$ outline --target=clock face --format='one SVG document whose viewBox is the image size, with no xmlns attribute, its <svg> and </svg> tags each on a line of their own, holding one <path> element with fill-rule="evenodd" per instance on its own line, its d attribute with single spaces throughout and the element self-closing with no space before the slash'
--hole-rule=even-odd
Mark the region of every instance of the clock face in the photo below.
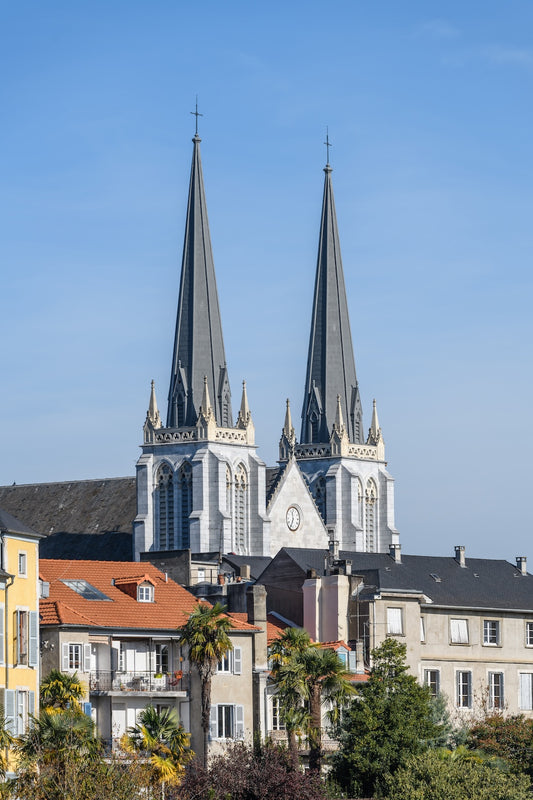
<svg viewBox="0 0 533 800">
<path fill-rule="evenodd" d="M 301 520 L 300 511 L 294 506 L 290 506 L 286 513 L 286 520 L 289 530 L 295 531 L 299 528 Z"/>
</svg>

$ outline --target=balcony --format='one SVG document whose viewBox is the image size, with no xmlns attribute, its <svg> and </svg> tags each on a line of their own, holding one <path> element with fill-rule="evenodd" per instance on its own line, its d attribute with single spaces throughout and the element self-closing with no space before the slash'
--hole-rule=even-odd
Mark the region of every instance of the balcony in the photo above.
<svg viewBox="0 0 533 800">
<path fill-rule="evenodd" d="M 89 689 L 91 693 L 108 693 L 129 692 L 153 694 L 158 693 L 186 693 L 189 689 L 189 675 L 179 671 L 172 673 L 160 675 L 144 671 L 124 671 L 124 672 L 100 670 L 91 672 L 89 678 Z"/>
</svg>

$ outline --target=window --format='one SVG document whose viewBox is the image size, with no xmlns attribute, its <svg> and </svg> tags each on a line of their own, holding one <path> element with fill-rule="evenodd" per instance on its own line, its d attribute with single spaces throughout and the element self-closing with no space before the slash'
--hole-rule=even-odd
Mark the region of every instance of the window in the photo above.
<svg viewBox="0 0 533 800">
<path fill-rule="evenodd" d="M 424 669 L 424 685 L 429 687 L 430 693 L 432 697 L 438 697 L 440 690 L 440 671 L 435 669 Z"/>
<path fill-rule="evenodd" d="M 229 650 L 222 658 L 219 662 L 217 670 L 218 672 L 222 672 L 231 673 L 231 653 Z"/>
<path fill-rule="evenodd" d="M 504 705 L 504 676 L 502 672 L 489 672 L 489 704 L 491 709 L 502 709 Z"/>
<path fill-rule="evenodd" d="M 38 613 L 34 611 L 18 610 L 15 613 L 14 625 L 15 629 L 15 663 L 18 665 L 23 665 L 31 667 L 36 667 L 38 663 Z"/>
<path fill-rule="evenodd" d="M 237 554 L 246 554 L 248 550 L 248 505 L 247 500 L 248 492 L 246 471 L 242 463 L 236 471 L 234 482 L 234 547 Z"/>
<path fill-rule="evenodd" d="M 190 516 L 192 509 L 192 467 L 190 463 L 184 462 L 180 468 L 178 475 L 178 510 L 179 514 L 178 523 L 178 531 L 179 547 L 187 550 L 190 546 Z"/>
<path fill-rule="evenodd" d="M 210 712 L 210 735 L 212 739 L 240 739 L 244 738 L 244 707 L 241 705 L 230 705 L 223 704 L 219 705 L 212 705 Z"/>
<path fill-rule="evenodd" d="M 468 625 L 468 620 L 464 619 L 450 619 L 450 639 L 452 644 L 469 644 Z"/>
<path fill-rule="evenodd" d="M 315 502 L 324 522 L 327 522 L 326 511 L 326 485 L 324 477 L 319 477 L 315 483 L 314 492 L 315 498 Z"/>
<path fill-rule="evenodd" d="M 483 620 L 483 644 L 487 646 L 497 646 L 500 642 L 500 623 L 496 620 Z"/>
<path fill-rule="evenodd" d="M 387 610 L 387 635 L 399 635 L 403 634 L 402 613 L 402 609 L 389 607 Z"/>
<path fill-rule="evenodd" d="M 68 671 L 76 671 L 81 669 L 81 665 L 82 651 L 81 644 L 69 644 Z"/>
<path fill-rule="evenodd" d="M 75 672 L 80 671 L 85 672 L 89 672 L 91 667 L 91 645 L 73 642 L 64 642 L 62 645 L 62 653 L 61 668 L 63 672 Z"/>
<path fill-rule="evenodd" d="M 169 672 L 169 648 L 168 644 L 156 643 L 155 648 L 155 670 L 156 674 L 165 674 Z"/>
<path fill-rule="evenodd" d="M 18 554 L 18 577 L 27 577 L 27 553 L 21 550 Z"/>
<path fill-rule="evenodd" d="M 531 647 L 533 647 L 533 622 L 526 622 L 526 646 Z"/>
<path fill-rule="evenodd" d="M 472 673 L 469 671 L 458 671 L 456 675 L 457 686 L 456 691 L 456 706 L 462 708 L 472 708 Z"/>
<path fill-rule="evenodd" d="M 239 646 L 232 649 L 234 650 L 227 651 L 218 664 L 217 671 L 223 673 L 227 673 L 240 675 L 242 671 L 242 650 Z"/>
<path fill-rule="evenodd" d="M 62 580 L 62 582 L 69 588 L 76 592 L 82 597 L 87 600 L 103 600 L 111 602 L 109 597 L 99 590 L 83 579 L 75 579 L 71 580 Z"/>
<path fill-rule="evenodd" d="M 160 550 L 172 549 L 174 546 L 174 494 L 173 473 L 171 467 L 165 463 L 159 469 L 157 477 L 157 505 L 156 503 L 157 514 L 158 546 Z"/>
<path fill-rule="evenodd" d="M 285 726 L 282 720 L 281 708 L 280 699 L 276 696 L 272 696 L 272 731 L 281 731 L 285 730 Z"/>
<path fill-rule="evenodd" d="M 519 673 L 519 708 L 522 710 L 533 710 L 533 673 Z"/>
<path fill-rule="evenodd" d="M 365 551 L 374 553 L 376 544 L 376 508 L 377 492 L 375 482 L 370 480 L 367 484 L 365 495 Z"/>
<path fill-rule="evenodd" d="M 126 669 L 126 653 L 125 646 L 124 642 L 120 641 L 119 643 L 118 658 L 118 671 L 123 673 Z"/>
<path fill-rule="evenodd" d="M 197 581 L 198 583 L 205 582 L 206 578 L 206 572 L 205 568 L 199 568 L 198 570 L 197 577 Z"/>
<path fill-rule="evenodd" d="M 10 690 L 4 690 L 5 713 L 5 723 L 7 731 L 14 736 L 18 736 L 22 735 L 26 732 L 30 715 L 35 714 L 35 693 L 24 689 Z"/>
<path fill-rule="evenodd" d="M 28 612 L 24 610 L 16 611 L 16 657 L 16 663 L 20 665 L 28 665 L 28 646 L 29 642 L 28 621 Z"/>
<path fill-rule="evenodd" d="M 138 585 L 137 596 L 137 600 L 140 602 L 154 602 L 154 588 L 152 585 L 145 583 Z"/>
<path fill-rule="evenodd" d="M 420 639 L 421 643 L 425 643 L 426 639 L 426 626 L 425 617 L 420 616 Z"/>
</svg>

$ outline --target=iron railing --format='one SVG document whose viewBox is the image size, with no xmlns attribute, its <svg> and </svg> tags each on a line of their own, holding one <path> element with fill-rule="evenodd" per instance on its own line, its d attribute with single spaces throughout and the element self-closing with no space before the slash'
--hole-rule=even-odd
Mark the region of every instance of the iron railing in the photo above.
<svg viewBox="0 0 533 800">
<path fill-rule="evenodd" d="M 99 670 L 89 672 L 89 688 L 91 692 L 107 692 L 114 691 L 155 693 L 156 692 L 183 692 L 189 690 L 189 676 L 181 671 L 160 675 L 145 671 L 120 671 Z"/>
</svg>

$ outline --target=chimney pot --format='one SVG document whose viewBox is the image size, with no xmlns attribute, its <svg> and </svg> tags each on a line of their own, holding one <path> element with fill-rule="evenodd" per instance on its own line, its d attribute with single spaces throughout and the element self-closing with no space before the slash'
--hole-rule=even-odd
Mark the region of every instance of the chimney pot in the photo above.
<svg viewBox="0 0 533 800">
<path fill-rule="evenodd" d="M 517 557 L 516 560 L 516 565 L 517 567 L 520 571 L 522 575 L 527 575 L 527 558 L 525 557 Z"/>
<path fill-rule="evenodd" d="M 389 549 L 389 554 L 395 563 L 401 563 L 401 544 L 390 544 Z"/>
<path fill-rule="evenodd" d="M 465 557 L 465 546 L 455 546 L 455 559 L 461 568 L 466 568 Z"/>
</svg>

